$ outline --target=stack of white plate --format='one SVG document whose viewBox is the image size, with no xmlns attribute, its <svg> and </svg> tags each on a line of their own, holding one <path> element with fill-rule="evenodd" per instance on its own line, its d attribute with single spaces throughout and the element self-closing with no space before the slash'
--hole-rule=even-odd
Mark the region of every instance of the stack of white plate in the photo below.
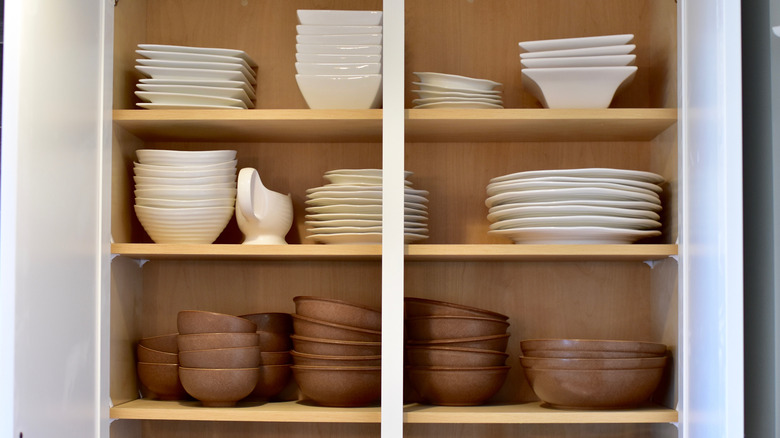
<svg viewBox="0 0 780 438">
<path fill-rule="evenodd" d="M 537 98 L 545 108 L 608 108 L 615 95 L 631 82 L 636 74 L 635 55 L 630 53 L 635 49 L 635 44 L 627 44 L 634 39 L 632 34 L 613 35 L 519 42 L 519 47 L 525 52 L 520 54 L 522 68 L 522 83 L 525 89 Z"/>
<path fill-rule="evenodd" d="M 455 108 L 478 109 L 497 109 L 504 108 L 500 90 L 495 90 L 501 83 L 485 79 L 472 78 L 458 75 L 430 72 L 413 72 L 421 81 L 412 83 L 419 86 L 419 90 L 411 90 L 420 97 L 414 100 L 414 108 Z"/>
<path fill-rule="evenodd" d="M 155 243 L 166 243 L 209 244 L 214 242 L 233 216 L 236 192 L 236 150 L 185 151 L 141 149 L 136 151 L 138 162 L 134 163 L 135 199 L 135 212 L 141 224 Z"/>
<path fill-rule="evenodd" d="M 257 63 L 241 50 L 213 48 L 149 44 L 139 44 L 136 52 L 146 58 L 137 59 L 136 69 L 149 77 L 138 81 L 136 95 L 144 101 L 137 104 L 141 107 L 161 109 L 196 108 L 237 108 L 241 109 L 254 108 Z"/>
<path fill-rule="evenodd" d="M 381 243 L 382 235 L 382 169 L 340 169 L 326 172 L 324 177 L 330 184 L 307 190 L 306 226 L 311 234 L 307 237 L 321 243 Z M 427 191 L 412 189 L 409 181 L 405 180 L 404 228 L 405 242 L 409 243 L 427 238 L 428 232 Z M 406 172 L 405 177 L 409 177 L 412 172 Z"/>
<path fill-rule="evenodd" d="M 296 46 L 296 80 L 307 105 L 312 109 L 362 109 L 377 108 L 381 105 L 382 91 L 382 11 L 331 10 L 297 10 L 300 23 L 297 27 Z"/>
<path fill-rule="evenodd" d="M 527 171 L 492 178 L 487 188 L 488 221 L 492 222 L 488 233 L 506 237 L 517 243 L 546 244 L 587 244 L 632 243 L 640 239 L 658 236 L 661 225 L 658 213 L 662 208 L 659 195 L 664 178 L 654 173 L 631 170 L 603 168 Z"/>
</svg>

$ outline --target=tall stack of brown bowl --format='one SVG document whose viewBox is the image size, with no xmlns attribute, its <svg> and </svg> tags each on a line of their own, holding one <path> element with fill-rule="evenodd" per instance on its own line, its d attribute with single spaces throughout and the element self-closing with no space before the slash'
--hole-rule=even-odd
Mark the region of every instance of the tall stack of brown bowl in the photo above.
<svg viewBox="0 0 780 438">
<path fill-rule="evenodd" d="M 159 336 L 144 338 L 137 344 L 137 371 L 139 379 L 146 390 L 144 396 L 156 397 L 161 400 L 178 400 L 187 398 L 187 394 L 182 386 L 178 374 L 179 361 L 178 356 L 177 333 Z"/>
<path fill-rule="evenodd" d="M 241 317 L 219 313 L 193 310 L 185 310 L 178 313 L 177 324 L 179 332 L 178 340 L 179 354 L 179 376 L 185 391 L 206 406 L 233 406 L 238 401 L 248 396 L 256 386 L 259 375 L 260 352 L 255 323 Z"/>
<path fill-rule="evenodd" d="M 487 310 L 446 302 L 408 297 L 405 300 L 406 324 L 406 369 L 409 380 L 424 402 L 437 405 L 462 406 L 483 404 L 502 387 L 510 367 L 505 365 L 508 336 L 508 316 Z"/>
<path fill-rule="evenodd" d="M 292 368 L 294 377 L 305 397 L 323 406 L 364 406 L 379 400 L 381 393 L 381 313 L 378 309 L 334 299 L 306 296 L 294 297 L 296 312 L 293 316 L 294 334 L 292 338 L 294 347 Z"/>
<path fill-rule="evenodd" d="M 241 317 L 256 323 L 260 357 L 259 376 L 257 384 L 249 397 L 254 400 L 268 400 L 272 399 L 282 392 L 289 383 L 291 376 L 291 356 L 290 351 L 292 347 L 290 336 L 292 332 L 292 319 L 289 313 L 271 312 L 267 313 L 258 313 L 243 315 Z"/>
</svg>

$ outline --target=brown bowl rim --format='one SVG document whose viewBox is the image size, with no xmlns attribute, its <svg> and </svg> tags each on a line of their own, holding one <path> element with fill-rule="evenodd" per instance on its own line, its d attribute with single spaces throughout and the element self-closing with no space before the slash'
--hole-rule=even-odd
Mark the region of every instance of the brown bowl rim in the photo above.
<svg viewBox="0 0 780 438">
<path fill-rule="evenodd" d="M 334 323 L 300 315 L 296 314 L 292 314 L 293 319 L 300 319 L 300 320 L 317 324 L 324 325 L 329 327 L 347 330 L 357 332 L 368 334 L 377 335 L 381 335 L 381 331 L 378 331 L 367 329 L 357 327 Z"/>
<path fill-rule="evenodd" d="M 326 366 L 304 365 L 290 365 L 291 369 L 295 369 L 315 371 L 374 371 L 381 371 L 381 366 Z"/>
<path fill-rule="evenodd" d="M 404 301 L 420 302 L 421 303 L 437 305 L 459 309 L 493 316 L 498 319 L 505 321 L 509 319 L 509 316 L 496 312 L 485 309 L 455 303 L 416 297 L 405 297 Z"/>
<path fill-rule="evenodd" d="M 358 309 L 365 310 L 375 313 L 381 316 L 381 310 L 364 304 L 350 302 L 338 299 L 321 297 L 313 296 L 297 296 L 292 299 L 296 305 L 300 301 L 304 300 L 311 301 L 319 301 L 343 305 L 350 307 L 353 307 Z"/>
<path fill-rule="evenodd" d="M 313 342 L 329 344 L 345 345 L 362 346 L 381 346 L 381 341 L 359 341 L 341 340 L 325 338 L 314 338 L 295 334 L 291 334 L 290 338 L 309 342 Z"/>
<path fill-rule="evenodd" d="M 320 355 L 308 353 L 304 353 L 293 350 L 291 350 L 290 353 L 293 357 L 299 357 L 311 359 L 332 360 L 355 361 L 361 361 L 376 360 L 381 359 L 382 355 L 356 356 L 342 356 Z"/>
<path fill-rule="evenodd" d="M 184 314 L 205 314 L 213 316 L 222 317 L 226 317 L 231 320 L 238 320 L 242 323 L 246 322 L 255 326 L 254 332 L 257 330 L 256 324 L 253 322 L 239 316 L 225 313 L 211 311 L 201 310 L 187 309 L 185 310 L 180 310 L 177 314 L 177 323 L 179 315 Z"/>
<path fill-rule="evenodd" d="M 189 367 L 185 367 L 179 366 L 179 369 L 187 371 L 189 370 L 204 371 L 241 371 L 258 370 L 260 367 L 240 368 L 207 368 Z"/>
<path fill-rule="evenodd" d="M 429 316 L 410 317 L 405 320 L 412 322 L 423 320 L 464 320 L 486 322 L 501 324 L 509 328 L 510 324 L 508 321 L 491 318 L 472 316 L 446 315 L 433 315 Z"/>
<path fill-rule="evenodd" d="M 454 347 L 435 345 L 423 345 L 415 344 L 413 345 L 406 345 L 404 349 L 424 350 L 445 351 L 449 351 L 480 354 L 500 355 L 505 358 L 509 358 L 509 354 L 505 352 L 495 350 L 471 348 L 467 347 Z"/>
<path fill-rule="evenodd" d="M 178 356 L 178 353 L 167 352 L 162 350 L 159 350 L 147 347 L 143 345 L 140 342 L 135 346 L 139 349 L 147 350 L 155 353 L 159 353 L 165 355 Z"/>
<path fill-rule="evenodd" d="M 524 339 L 520 341 L 521 350 L 526 354 L 526 349 L 523 348 L 523 345 L 529 342 L 547 342 L 551 341 L 555 342 L 568 341 L 585 344 L 590 343 L 603 342 L 618 345 L 622 344 L 625 345 L 633 344 L 650 349 L 650 351 L 641 350 L 644 352 L 654 352 L 658 351 L 658 355 L 663 354 L 668 350 L 668 345 L 661 343 L 646 341 L 623 340 L 605 339 L 571 338 L 534 338 L 532 339 Z M 578 350 L 595 351 L 615 351 L 615 350 L 572 348 L 562 348 L 558 347 L 553 350 L 559 350 L 574 351 Z M 552 349 L 534 348 L 530 348 L 529 351 L 539 350 L 542 351 Z"/>
<path fill-rule="evenodd" d="M 503 370 L 507 371 L 512 368 L 509 364 L 504 366 L 476 367 L 455 367 L 433 366 L 405 366 L 404 368 L 409 370 L 420 371 L 487 371 L 499 371 Z"/>
<path fill-rule="evenodd" d="M 475 337 L 459 338 L 443 338 L 432 340 L 408 340 L 407 343 L 411 346 L 436 346 L 442 344 L 477 341 L 490 340 L 509 337 L 511 333 L 505 333 L 503 334 L 491 335 Z"/>
</svg>

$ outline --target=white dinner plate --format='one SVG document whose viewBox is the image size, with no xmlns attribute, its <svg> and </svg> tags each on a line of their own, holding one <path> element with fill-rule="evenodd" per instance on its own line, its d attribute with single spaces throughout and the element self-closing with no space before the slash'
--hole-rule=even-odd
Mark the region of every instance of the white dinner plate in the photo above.
<svg viewBox="0 0 780 438">
<path fill-rule="evenodd" d="M 193 62 L 206 62 L 219 63 L 238 64 L 251 71 L 252 67 L 243 59 L 238 57 L 215 55 L 200 53 L 183 52 L 161 51 L 136 50 L 137 53 L 150 59 Z"/>
<path fill-rule="evenodd" d="M 489 230 L 488 234 L 504 236 L 519 244 L 625 244 L 632 243 L 640 239 L 659 236 L 662 232 L 655 230 L 630 230 L 615 228 L 593 227 L 540 227 L 536 228 L 509 229 L 505 230 Z"/>
<path fill-rule="evenodd" d="M 500 95 L 502 90 L 483 90 L 471 88 L 461 88 L 442 86 L 436 85 L 420 82 L 413 82 L 413 84 L 419 86 L 421 90 L 426 91 L 454 92 L 466 93 L 471 94 L 494 95 Z"/>
<path fill-rule="evenodd" d="M 171 45 L 148 44 L 139 44 L 138 47 L 143 50 L 193 53 L 197 53 L 222 56 L 238 57 L 245 61 L 252 67 L 257 67 L 257 63 L 245 52 L 241 50 L 221 48 L 215 48 Z"/>
<path fill-rule="evenodd" d="M 337 174 L 327 174 L 322 177 L 334 185 L 348 185 L 357 184 L 378 185 L 382 185 L 382 177 L 353 175 Z M 403 183 L 407 186 L 411 186 L 411 182 L 405 179 Z"/>
<path fill-rule="evenodd" d="M 199 106 L 206 105 L 215 105 L 246 109 L 247 107 L 243 100 L 223 97 L 194 94 L 171 93 L 165 92 L 158 92 L 136 91 L 135 94 L 145 101 L 157 104 L 176 105 L 195 105 Z"/>
<path fill-rule="evenodd" d="M 382 220 L 354 219 L 335 219 L 331 220 L 308 220 L 304 222 L 308 227 L 317 228 L 340 227 L 371 227 L 382 226 Z M 405 220 L 404 225 L 405 228 L 427 228 L 426 224 L 418 222 L 410 222 Z"/>
<path fill-rule="evenodd" d="M 344 197 L 342 198 L 310 198 L 305 201 L 306 206 L 319 206 L 338 205 L 342 204 L 347 205 L 375 205 L 381 208 L 382 202 L 382 198 L 354 197 L 355 198 Z M 427 206 L 424 204 L 419 202 L 406 200 L 404 204 L 406 208 L 412 208 L 418 210 L 427 210 Z"/>
<path fill-rule="evenodd" d="M 364 190 L 349 190 L 341 191 L 331 190 L 309 193 L 307 196 L 309 200 L 328 198 L 337 199 L 357 199 L 361 198 L 377 200 L 381 201 L 383 194 L 381 190 L 374 190 L 376 191 Z M 415 190 L 413 193 L 408 192 L 412 189 L 407 189 L 405 196 L 405 202 L 427 203 L 428 201 L 426 197 L 416 193 L 424 193 L 427 195 L 426 191 Z"/>
<path fill-rule="evenodd" d="M 378 244 L 382 243 L 382 233 L 342 233 L 340 234 L 313 234 L 305 237 L 320 243 L 331 244 Z M 427 239 L 427 235 L 423 235 L 411 233 L 405 233 L 404 236 L 405 243 L 410 243 L 424 239 Z"/>
<path fill-rule="evenodd" d="M 232 70 L 199 69 L 185 68 L 157 67 L 153 66 L 136 65 L 136 69 L 154 79 L 173 79 L 178 80 L 182 79 L 193 80 L 209 80 L 232 81 L 238 81 L 245 82 L 251 89 L 251 84 L 240 71 Z"/>
<path fill-rule="evenodd" d="M 586 215 L 584 216 L 571 216 L 537 217 L 521 218 L 509 219 L 498 221 L 490 225 L 490 230 L 513 229 L 536 227 L 578 227 L 587 226 L 641 230 L 655 229 L 660 228 L 661 223 L 657 221 L 647 219 L 604 216 Z"/>
<path fill-rule="evenodd" d="M 525 178 L 515 179 L 487 184 L 487 189 L 498 188 L 521 182 L 541 182 L 545 181 L 556 182 L 598 183 L 606 183 L 617 184 L 641 188 L 652 191 L 660 194 L 663 190 L 659 185 L 647 182 L 623 178 L 595 178 L 579 177 L 557 176 L 543 176 L 545 177 Z"/>
<path fill-rule="evenodd" d="M 619 45 L 594 47 L 575 49 L 558 50 L 520 53 L 521 59 L 552 58 L 583 56 L 623 55 L 631 53 L 635 48 L 635 44 L 627 44 L 623 45 Z"/>
<path fill-rule="evenodd" d="M 306 212 L 315 215 L 319 214 L 338 215 L 344 214 L 347 215 L 374 214 L 382 216 L 382 205 L 357 205 L 337 204 L 332 205 L 312 206 L 306 207 Z M 428 214 L 426 208 L 419 209 L 413 207 L 407 206 L 403 209 L 405 215 L 426 217 Z"/>
<path fill-rule="evenodd" d="M 607 183 L 595 181 L 578 182 L 556 181 L 520 180 L 497 184 L 488 187 L 486 192 L 489 197 L 502 193 L 513 192 L 519 192 L 533 190 L 558 189 L 569 188 L 585 188 L 589 187 L 596 188 L 604 188 L 629 191 L 646 194 L 650 196 L 657 196 L 659 192 L 640 187 L 614 183 Z"/>
<path fill-rule="evenodd" d="M 348 213 L 318 213 L 316 214 L 308 214 L 304 217 L 308 220 L 315 221 L 348 220 L 357 220 L 380 221 L 382 220 L 382 214 Z M 404 217 L 405 223 L 409 223 L 411 224 L 428 222 L 426 215 L 409 212 L 405 212 Z"/>
<path fill-rule="evenodd" d="M 538 40 L 519 42 L 518 44 L 521 49 L 531 52 L 540 51 L 546 51 L 572 49 L 603 46 L 609 46 L 626 44 L 633 40 L 634 34 L 616 34 L 614 35 L 592 36 L 587 37 L 565 38 Z"/>
<path fill-rule="evenodd" d="M 211 87 L 200 86 L 182 85 L 152 84 L 144 84 L 140 83 L 136 85 L 141 91 L 185 94 L 218 97 L 235 99 L 239 99 L 245 104 L 247 108 L 254 108 L 255 104 L 249 97 L 245 90 L 241 88 Z"/>
<path fill-rule="evenodd" d="M 162 103 L 140 102 L 135 105 L 143 108 L 150 109 L 172 110 L 187 109 L 221 109 L 240 110 L 243 108 L 232 106 L 204 104 L 166 104 Z"/>
<path fill-rule="evenodd" d="M 520 192 L 513 192 L 503 193 L 487 198 L 485 202 L 488 207 L 510 203 L 531 202 L 563 200 L 620 200 L 643 201 L 660 205 L 660 200 L 657 196 L 650 196 L 645 194 L 630 191 L 600 188 L 567 188 L 565 189 L 557 189 L 535 190 Z"/>
<path fill-rule="evenodd" d="M 214 80 L 172 79 L 163 79 L 143 78 L 139 80 L 139 84 L 158 85 L 198 86 L 203 87 L 228 88 L 239 88 L 245 91 L 251 100 L 256 99 L 256 94 L 253 88 L 245 81 Z"/>
<path fill-rule="evenodd" d="M 415 106 L 414 109 L 503 109 L 504 107 L 500 105 L 489 103 L 477 102 L 473 101 L 469 102 L 460 102 L 446 101 L 448 102 L 429 103 Z"/>
<path fill-rule="evenodd" d="M 659 184 L 665 181 L 662 176 L 651 172 L 623 169 L 611 168 L 577 168 L 573 169 L 535 170 L 519 172 L 500 176 L 491 179 L 490 183 L 519 179 L 524 179 L 544 177 L 554 177 L 558 176 L 563 177 L 600 178 L 620 178 Z"/>
<path fill-rule="evenodd" d="M 248 69 L 239 64 L 211 62 L 174 61 L 170 60 L 144 59 L 136 59 L 136 62 L 142 66 L 160 67 L 184 69 L 207 70 L 227 70 L 240 72 L 251 85 L 256 85 L 256 77 L 254 71 Z"/>
<path fill-rule="evenodd" d="M 429 98 L 423 98 L 415 99 L 411 102 L 416 105 L 423 105 L 433 103 L 440 103 L 444 102 L 455 103 L 468 103 L 475 102 L 492 104 L 501 106 L 504 102 L 498 98 L 493 98 L 481 97 L 477 98 L 467 97 L 431 97 Z"/>
<path fill-rule="evenodd" d="M 587 215 L 599 215 L 617 217 L 630 217 L 654 220 L 659 220 L 660 216 L 655 212 L 647 210 L 627 208 L 607 207 L 583 205 L 534 205 L 528 206 L 524 204 L 519 204 L 521 205 L 497 211 L 491 211 L 486 218 L 493 223 L 501 220 L 532 217 L 580 216 Z"/>
<path fill-rule="evenodd" d="M 636 54 L 629 54 L 625 55 L 614 55 L 592 56 L 570 57 L 549 58 L 521 59 L 521 65 L 526 68 L 557 68 L 580 67 L 628 66 L 634 65 L 636 58 Z"/>
<path fill-rule="evenodd" d="M 658 212 L 662 210 L 662 206 L 659 204 L 641 201 L 611 200 L 576 200 L 547 201 L 510 203 L 494 206 L 489 209 L 489 213 L 496 213 L 520 207 L 564 207 L 577 206 L 600 207 L 643 210 Z"/>
</svg>

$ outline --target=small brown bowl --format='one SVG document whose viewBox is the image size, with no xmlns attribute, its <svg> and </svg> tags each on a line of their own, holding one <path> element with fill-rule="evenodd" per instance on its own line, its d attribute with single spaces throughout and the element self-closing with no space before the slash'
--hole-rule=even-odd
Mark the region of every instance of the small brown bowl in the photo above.
<svg viewBox="0 0 780 438">
<path fill-rule="evenodd" d="M 525 368 L 558 369 L 573 370 L 593 370 L 616 369 L 630 369 L 661 368 L 665 366 L 666 360 L 665 356 L 660 357 L 644 358 L 595 359 L 569 358 L 549 358 L 527 357 L 520 357 L 521 365 Z"/>
<path fill-rule="evenodd" d="M 592 359 L 607 359 L 630 358 L 643 358 L 660 357 L 665 355 L 661 355 L 650 353 L 640 353 L 624 352 L 602 351 L 571 350 L 531 350 L 526 353 L 526 357 L 553 358 L 569 358 Z"/>
<path fill-rule="evenodd" d="M 407 367 L 408 376 L 411 383 L 426 403 L 437 405 L 454 406 L 470 406 L 481 405 L 501 389 L 509 371 L 510 366 L 499 366 L 495 367 L 462 368 L 450 367 Z"/>
<path fill-rule="evenodd" d="M 506 321 L 510 317 L 499 313 L 483 309 L 448 302 L 412 297 L 405 297 L 405 313 L 408 318 L 427 316 L 470 316 L 496 319 Z"/>
<path fill-rule="evenodd" d="M 406 320 L 406 332 L 409 339 L 420 340 L 427 340 L 476 337 L 505 334 L 509 324 L 505 321 L 493 319 L 467 316 L 429 316 L 410 318 Z"/>
<path fill-rule="evenodd" d="M 178 346 L 177 341 L 178 333 L 170 334 L 144 338 L 139 341 L 139 345 L 150 349 L 168 353 L 178 353 Z"/>
<path fill-rule="evenodd" d="M 255 332 L 257 328 L 255 323 L 246 319 L 237 316 L 213 312 L 194 310 L 183 310 L 178 313 L 177 320 L 178 334 L 216 333 L 248 333 Z"/>
<path fill-rule="evenodd" d="M 268 352 L 260 351 L 260 366 L 269 365 L 281 365 L 290 364 L 292 361 L 290 351 L 280 351 L 276 352 L 266 351 Z"/>
<path fill-rule="evenodd" d="M 241 347 L 217 349 L 196 350 L 182 351 L 179 355 L 179 359 L 181 367 L 194 368 L 219 368 L 223 369 L 236 368 L 255 368 L 259 366 L 260 362 L 260 352 L 259 347 Z"/>
<path fill-rule="evenodd" d="M 510 334 L 506 334 L 466 338 L 442 339 L 424 341 L 408 340 L 406 345 L 415 346 L 445 346 L 463 348 L 472 348 L 505 352 Z"/>
<path fill-rule="evenodd" d="M 322 406 L 347 407 L 365 406 L 375 402 L 381 397 L 381 367 L 325 367 L 294 365 L 292 367 L 294 377 L 303 395 L 307 398 Z"/>
<path fill-rule="evenodd" d="M 382 315 L 380 310 L 371 307 L 339 300 L 319 297 L 307 296 L 298 296 L 293 298 L 296 310 L 296 314 L 311 318 L 352 327 L 356 327 L 370 330 L 381 331 L 382 323 Z"/>
<path fill-rule="evenodd" d="M 289 382 L 292 375 L 291 364 L 282 364 L 280 365 L 265 365 L 259 367 L 259 376 L 258 381 L 252 392 L 248 398 L 254 400 L 269 400 L 283 391 Z"/>
<path fill-rule="evenodd" d="M 381 366 L 381 355 L 367 356 L 338 356 L 320 355 L 297 352 L 293 350 L 291 353 L 294 365 L 325 366 L 345 366 L 350 367 Z"/>
<path fill-rule="evenodd" d="M 179 351 L 201 350 L 227 348 L 247 347 L 258 346 L 258 340 L 257 333 L 206 333 L 183 335 L 178 336 Z"/>
<path fill-rule="evenodd" d="M 535 339 L 521 341 L 521 348 L 524 355 L 529 356 L 529 351 L 538 350 L 567 350 L 606 351 L 648 353 L 659 355 L 665 354 L 668 348 L 665 344 L 646 342 L 619 340 L 577 339 Z"/>
<path fill-rule="evenodd" d="M 292 343 L 290 339 L 290 333 L 286 332 L 257 331 L 258 343 L 262 352 L 275 352 L 290 351 L 292 348 Z"/>
<path fill-rule="evenodd" d="M 248 396 L 256 386 L 259 376 L 258 368 L 213 369 L 209 368 L 193 368 L 179 367 L 179 373 L 182 384 L 187 393 L 196 399 L 200 400 L 203 406 L 216 407 L 222 407 L 233 406 L 238 401 Z"/>
<path fill-rule="evenodd" d="M 292 335 L 291 337 L 295 351 L 302 353 L 336 356 L 369 356 L 381 354 L 381 342 L 349 341 L 315 338 L 296 335 Z"/>
<path fill-rule="evenodd" d="M 138 362 L 153 363 L 157 363 L 178 364 L 178 354 L 160 351 L 145 347 L 139 343 L 136 349 Z"/>
<path fill-rule="evenodd" d="M 138 362 L 137 369 L 138 376 L 142 384 L 157 396 L 160 400 L 179 400 L 187 398 L 187 394 L 181 384 L 178 373 L 178 364 L 172 364 L 150 363 Z"/>
<path fill-rule="evenodd" d="M 319 338 L 343 340 L 362 341 L 378 342 L 381 341 L 381 332 L 338 324 L 306 317 L 301 315 L 293 314 L 294 331 L 296 335 L 315 338 Z"/>
<path fill-rule="evenodd" d="M 483 367 L 504 366 L 508 354 L 500 351 L 466 348 L 438 347 L 407 346 L 405 351 L 406 353 L 406 361 L 409 366 L 434 366 L 457 367 Z"/>
<path fill-rule="evenodd" d="M 284 333 L 288 334 L 292 333 L 293 328 L 292 323 L 292 319 L 289 313 L 275 312 L 269 312 L 267 313 L 256 313 L 243 315 L 239 316 L 255 323 L 257 327 L 256 331 L 262 331 L 278 333 Z"/>
</svg>

